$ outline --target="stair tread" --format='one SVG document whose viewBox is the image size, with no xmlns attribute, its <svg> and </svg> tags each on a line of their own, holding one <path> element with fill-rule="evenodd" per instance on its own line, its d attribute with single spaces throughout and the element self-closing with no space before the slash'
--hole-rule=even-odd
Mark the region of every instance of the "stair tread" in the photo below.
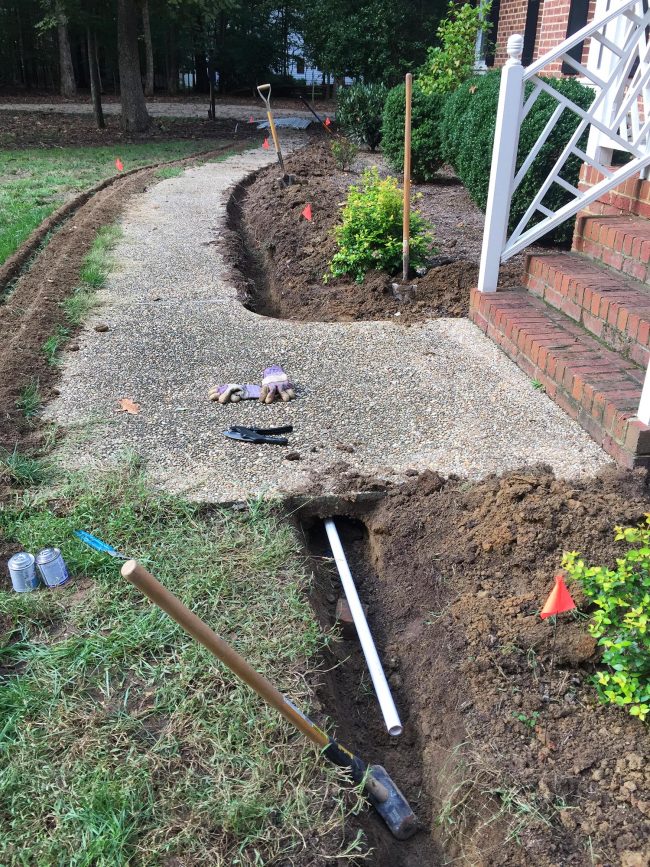
<svg viewBox="0 0 650 867">
<path fill-rule="evenodd" d="M 628 415 L 634 415 L 640 398 L 644 377 L 644 370 L 638 365 L 605 346 L 565 315 L 529 293 L 523 286 L 493 293 L 486 301 L 491 308 L 501 310 L 509 321 L 516 322 L 523 330 L 535 335 L 535 340 L 548 348 L 554 356 L 567 360 L 567 366 L 574 370 L 580 370 L 584 380 L 606 396 L 607 401 Z"/>
<path fill-rule="evenodd" d="M 531 254 L 529 261 L 540 260 L 563 272 L 568 276 L 579 279 L 587 284 L 592 283 L 597 291 L 608 294 L 617 293 L 636 299 L 639 307 L 650 310 L 650 286 L 618 271 L 576 252 L 561 251 L 550 253 Z"/>
</svg>

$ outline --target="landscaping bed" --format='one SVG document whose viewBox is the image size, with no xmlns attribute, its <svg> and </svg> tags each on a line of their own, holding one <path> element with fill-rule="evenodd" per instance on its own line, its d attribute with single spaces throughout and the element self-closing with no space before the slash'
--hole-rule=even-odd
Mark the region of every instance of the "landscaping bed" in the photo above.
<svg viewBox="0 0 650 867">
<path fill-rule="evenodd" d="M 381 853 L 369 863 L 416 867 L 438 863 L 508 865 L 617 865 L 643 867 L 650 854 L 650 773 L 647 726 L 620 709 L 602 706 L 590 681 L 600 657 L 583 614 L 560 616 L 557 633 L 555 670 L 549 687 L 553 626 L 538 617 L 565 551 L 578 550 L 588 563 L 614 565 L 627 546 L 614 540 L 614 524 L 637 525 L 650 506 L 645 474 L 613 471 L 583 482 L 560 481 L 542 466 L 472 483 L 427 472 L 392 490 L 371 510 L 339 502 L 339 529 L 406 728 L 401 739 L 389 741 L 355 641 L 345 641 L 333 650 L 332 662 L 341 665 L 329 681 L 339 701 L 339 718 L 348 740 L 386 766 L 418 812 L 431 839 L 411 848 L 375 835 Z M 320 608 L 331 620 L 340 582 L 321 558 L 329 553 L 320 523 L 308 518 L 303 522 L 320 574 Z M 589 607 L 576 583 L 568 585 L 582 611 Z M 352 483 L 342 475 L 342 491 Z"/>
<path fill-rule="evenodd" d="M 427 274 L 412 277 L 403 286 L 401 276 L 378 271 L 368 273 L 361 284 L 350 278 L 324 278 L 337 246 L 333 234 L 349 185 L 358 183 L 364 168 L 377 164 L 383 175 L 389 174 L 380 155 L 360 151 L 350 171 L 337 170 L 328 139 L 313 144 L 286 159 L 287 170 L 297 179 L 294 185 L 282 187 L 277 166 L 268 167 L 236 190 L 230 204 L 230 232 L 226 241 L 226 254 L 241 273 L 238 286 L 243 304 L 259 313 L 294 320 L 337 321 L 399 317 L 408 322 L 441 316 L 466 316 L 470 290 L 477 282 L 484 217 L 448 167 L 433 183 L 412 186 L 418 209 L 435 227 L 435 247 Z M 519 256 L 502 267 L 502 285 L 519 285 L 522 275 L 523 257 Z M 300 215 L 307 202 L 312 205 L 312 222 Z"/>
</svg>

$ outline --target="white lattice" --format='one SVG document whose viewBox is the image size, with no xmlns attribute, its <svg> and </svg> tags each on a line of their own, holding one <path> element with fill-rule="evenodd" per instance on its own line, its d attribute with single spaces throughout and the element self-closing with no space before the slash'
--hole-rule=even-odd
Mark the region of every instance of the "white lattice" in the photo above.
<svg viewBox="0 0 650 867">
<path fill-rule="evenodd" d="M 499 265 L 555 228 L 607 191 L 650 165 L 650 122 L 644 110 L 650 96 L 650 14 L 646 0 L 623 2 L 602 0 L 597 4 L 596 19 L 524 70 L 520 62 L 522 37 L 511 37 L 508 44 L 509 60 L 503 70 L 479 282 L 480 291 L 495 291 Z M 516 227 L 508 238 L 507 229 L 512 197 L 563 114 L 568 111 L 578 116 L 577 127 Z M 582 108 L 553 87 L 553 83 L 542 79 L 539 74 L 554 61 L 568 64 L 593 88 L 594 98 L 588 109 Z M 540 136 L 515 173 L 521 123 L 542 93 L 548 94 L 557 104 Z M 588 190 L 580 191 L 560 174 L 572 155 L 588 163 L 603 175 L 603 179 Z M 627 151 L 631 157 L 629 162 L 614 169 L 603 164 L 613 149 Z M 587 66 L 574 59 L 568 52 L 586 39 L 591 39 Z M 563 205 L 554 209 L 548 206 L 548 192 L 556 185 L 568 193 Z M 589 134 L 589 144 L 584 151 L 578 143 Z M 524 95 L 528 82 L 533 87 L 524 104 Z"/>
</svg>

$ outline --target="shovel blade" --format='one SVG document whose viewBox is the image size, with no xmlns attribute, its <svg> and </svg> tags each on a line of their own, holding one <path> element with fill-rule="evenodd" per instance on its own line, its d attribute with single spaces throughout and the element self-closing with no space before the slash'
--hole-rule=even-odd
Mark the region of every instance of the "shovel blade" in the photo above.
<svg viewBox="0 0 650 867">
<path fill-rule="evenodd" d="M 368 798 L 395 837 L 400 840 L 407 840 L 419 831 L 421 826 L 403 794 L 393 781 L 383 766 L 372 764 L 369 768 L 369 775 L 375 783 L 380 784 L 375 789 L 382 787 L 385 791 L 378 798 L 371 790 L 367 789 Z"/>
</svg>

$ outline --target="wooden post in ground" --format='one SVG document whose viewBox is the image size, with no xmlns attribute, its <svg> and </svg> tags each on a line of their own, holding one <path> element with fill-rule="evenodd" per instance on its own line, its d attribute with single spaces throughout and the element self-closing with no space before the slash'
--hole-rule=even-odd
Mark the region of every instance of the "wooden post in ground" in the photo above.
<svg viewBox="0 0 650 867">
<path fill-rule="evenodd" d="M 411 173 L 411 114 L 412 92 L 412 73 L 407 73 L 405 79 L 405 132 L 404 147 L 403 216 L 403 281 L 408 279 L 410 253 L 409 245 L 410 233 L 410 195 Z"/>
</svg>

